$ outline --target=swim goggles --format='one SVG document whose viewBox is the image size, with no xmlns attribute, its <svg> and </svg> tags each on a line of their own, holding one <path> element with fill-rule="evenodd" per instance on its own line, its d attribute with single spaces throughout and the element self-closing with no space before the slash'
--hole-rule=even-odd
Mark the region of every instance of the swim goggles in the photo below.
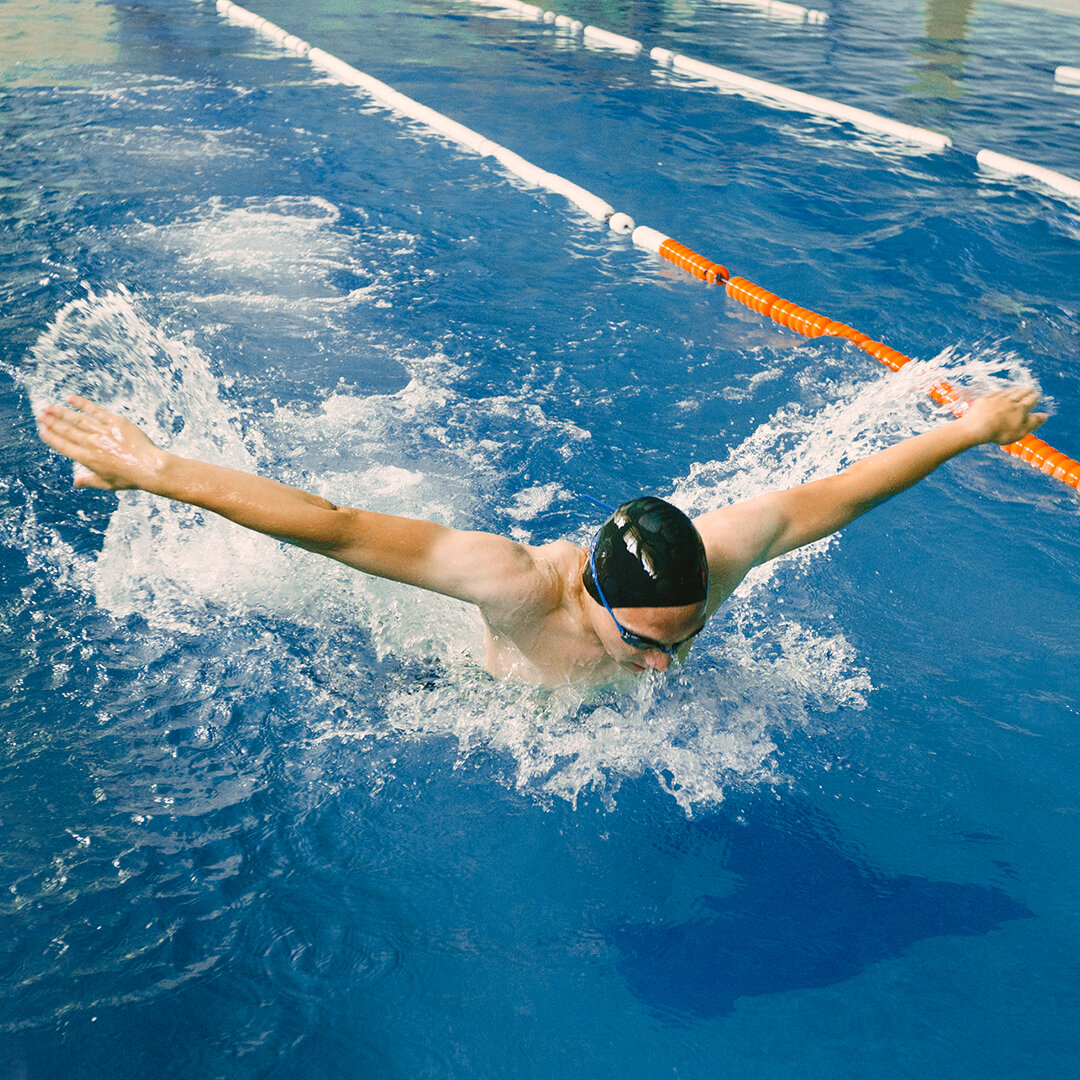
<svg viewBox="0 0 1080 1080">
<path fill-rule="evenodd" d="M 611 618 L 620 635 L 622 641 L 634 648 L 644 651 L 654 650 L 674 656 L 679 648 L 693 640 L 704 627 L 700 628 L 685 638 L 670 645 L 666 645 L 653 639 L 638 634 L 622 625 L 616 617 L 605 596 L 601 587 L 595 561 L 595 550 L 599 534 L 589 550 L 590 568 L 597 593 L 603 606 Z"/>
</svg>

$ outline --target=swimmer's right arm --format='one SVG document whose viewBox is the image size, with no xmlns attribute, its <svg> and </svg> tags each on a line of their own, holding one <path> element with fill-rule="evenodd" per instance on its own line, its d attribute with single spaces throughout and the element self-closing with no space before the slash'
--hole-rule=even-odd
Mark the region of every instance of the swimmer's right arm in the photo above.
<svg viewBox="0 0 1080 1080">
<path fill-rule="evenodd" d="M 533 562 L 525 547 L 493 534 L 460 531 L 431 522 L 337 506 L 324 498 L 264 477 L 177 456 L 156 446 L 135 424 L 81 397 L 70 397 L 69 406 L 47 405 L 38 420 L 40 436 L 48 445 L 90 470 L 76 479 L 76 486 L 114 491 L 137 489 L 207 509 L 243 526 L 336 559 L 362 571 L 425 588 L 490 608 L 513 591 L 514 580 L 529 575 Z"/>
<path fill-rule="evenodd" d="M 970 448 L 987 443 L 1009 444 L 1040 427 L 1048 415 L 1033 411 L 1040 395 L 1032 388 L 1014 385 L 976 399 L 961 417 L 857 461 L 839 474 L 811 481 L 794 488 L 773 492 L 705 514 L 696 521 L 709 557 L 713 595 L 720 599 L 734 588 L 751 567 L 828 536 L 876 506 L 926 477 L 941 464 Z"/>
</svg>

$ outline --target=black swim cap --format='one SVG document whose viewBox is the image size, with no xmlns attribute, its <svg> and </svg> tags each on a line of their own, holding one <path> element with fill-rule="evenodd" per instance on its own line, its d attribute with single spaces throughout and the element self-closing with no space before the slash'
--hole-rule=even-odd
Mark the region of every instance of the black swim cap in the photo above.
<svg viewBox="0 0 1080 1080">
<path fill-rule="evenodd" d="M 641 497 L 621 505 L 600 529 L 593 547 L 596 576 L 609 607 L 671 607 L 703 602 L 707 599 L 708 569 L 706 554 L 701 537 L 691 520 L 674 505 L 656 497 Z M 586 591 L 599 603 L 603 602 L 590 566 L 587 562 L 583 576 Z"/>
</svg>

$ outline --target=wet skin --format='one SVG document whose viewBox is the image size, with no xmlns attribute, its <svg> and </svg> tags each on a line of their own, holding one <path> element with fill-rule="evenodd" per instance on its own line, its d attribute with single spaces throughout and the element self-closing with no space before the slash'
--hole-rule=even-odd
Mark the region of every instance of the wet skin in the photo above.
<svg viewBox="0 0 1080 1080">
<path fill-rule="evenodd" d="M 39 434 L 48 445 L 85 467 L 75 485 L 110 490 L 139 489 L 215 512 L 240 525 L 334 559 L 361 571 L 451 596 L 477 606 L 485 624 L 486 667 L 493 675 L 549 685 L 580 681 L 604 682 L 624 672 L 666 671 L 674 658 L 660 648 L 637 649 L 623 640 L 610 614 L 586 592 L 581 578 L 588 553 L 566 540 L 536 547 L 504 537 L 333 504 L 322 497 L 262 477 L 175 455 L 155 445 L 130 421 L 80 397 L 70 397 L 67 408 L 50 404 L 39 417 Z M 841 473 L 718 508 L 693 519 L 705 548 L 709 570 L 708 604 L 668 608 L 616 608 L 613 613 L 626 629 L 671 647 L 696 633 L 753 567 L 835 532 L 888 498 L 912 486 L 948 459 L 982 443 L 1010 444 L 1043 424 L 1047 414 L 1033 412 L 1039 394 L 1032 388 L 1010 386 L 974 400 L 961 417 L 857 461 Z M 677 650 L 680 659 L 691 646 L 688 641 Z"/>
</svg>

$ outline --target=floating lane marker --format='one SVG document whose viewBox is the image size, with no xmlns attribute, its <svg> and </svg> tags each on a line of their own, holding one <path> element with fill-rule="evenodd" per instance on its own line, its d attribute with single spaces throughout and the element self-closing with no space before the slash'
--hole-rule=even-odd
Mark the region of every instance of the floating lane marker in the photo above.
<svg viewBox="0 0 1080 1080">
<path fill-rule="evenodd" d="M 1067 66 L 1058 66 L 1055 71 L 1055 81 L 1064 85 L 1076 86 L 1080 86 L 1080 68 Z"/>
<path fill-rule="evenodd" d="M 637 226 L 632 233 L 632 240 L 636 245 L 661 256 L 692 275 L 713 284 L 726 281 L 730 275 L 727 268 L 700 255 L 657 230 L 644 226 Z"/>
<path fill-rule="evenodd" d="M 639 225 L 631 235 L 635 244 L 659 255 L 702 280 L 723 285 L 728 296 L 754 311 L 806 337 L 835 336 L 844 338 L 895 372 L 911 362 L 912 358 L 856 329 L 784 299 L 744 278 L 730 275 L 725 267 L 702 256 L 655 229 Z M 1001 449 L 1072 488 L 1080 490 L 1080 461 L 1068 457 L 1030 433 Z M 944 380 L 939 380 L 927 389 L 927 393 L 937 404 L 949 407 L 955 415 L 962 415 L 970 404 L 955 386 Z"/>
<path fill-rule="evenodd" d="M 582 31 L 583 39 L 586 44 L 616 50 L 636 57 L 643 50 L 640 42 L 587 24 Z"/>
<path fill-rule="evenodd" d="M 828 20 L 828 13 L 817 9 L 809 9 L 799 5 L 778 0 L 726 0 L 726 4 L 738 8 L 754 8 L 763 16 L 781 21 L 822 25 Z"/>
<path fill-rule="evenodd" d="M 842 336 L 895 372 L 910 362 L 911 358 L 855 329 L 786 300 L 744 278 L 730 276 L 728 268 L 701 255 L 656 229 L 639 225 L 599 197 L 560 176 L 545 171 L 467 127 L 414 100 L 229 0 L 217 0 L 217 10 L 233 23 L 254 29 L 288 50 L 297 53 L 347 85 L 358 86 L 379 102 L 484 156 L 491 157 L 527 183 L 560 194 L 617 233 L 630 234 L 633 244 L 656 254 L 704 282 L 723 285 L 729 297 L 808 338 L 827 335 Z M 1073 488 L 1080 488 L 1080 462 L 1065 456 L 1032 434 L 1002 449 Z M 968 405 L 959 391 L 943 379 L 927 389 L 930 397 L 961 415 Z"/>
<path fill-rule="evenodd" d="M 1024 176 L 1032 178 L 1047 186 L 1072 197 L 1080 198 L 1080 181 L 1061 173 L 1015 158 L 992 151 L 983 148 L 976 156 L 979 167 L 1013 176 Z"/>
<path fill-rule="evenodd" d="M 526 19 L 541 20 L 544 15 L 544 9 L 518 0 L 469 0 L 478 5 L 512 11 L 516 13 L 521 17 Z"/>
<path fill-rule="evenodd" d="M 897 371 L 910 362 L 912 358 L 846 325 L 782 299 L 775 294 L 740 277 L 730 277 L 726 283 L 727 295 L 762 315 L 807 337 L 830 335 L 845 338 L 892 370 Z M 1080 490 L 1080 462 L 1068 457 L 1030 433 L 1018 441 L 1001 447 L 1005 451 L 1072 488 Z M 938 404 L 949 407 L 955 415 L 963 415 L 969 404 L 957 388 L 944 380 L 940 380 L 927 389 L 928 395 Z"/>
<path fill-rule="evenodd" d="M 541 169 L 481 134 L 414 100 L 319 48 L 315 47 L 259 16 L 227 0 L 217 0 L 217 10 L 233 23 L 252 28 L 283 47 L 304 56 L 314 65 L 346 84 L 360 88 L 380 103 L 444 136 L 451 141 L 497 161 L 510 172 L 531 185 L 559 194 L 597 220 L 611 223 L 616 232 L 632 231 L 633 223 L 626 214 L 618 215 L 609 203 L 565 178 Z"/>
<path fill-rule="evenodd" d="M 728 5 L 737 8 L 753 8 L 763 16 L 791 23 L 805 23 L 811 25 L 824 25 L 829 17 L 827 12 L 777 0 L 725 0 Z M 517 0 L 468 0 L 475 5 L 513 11 L 525 18 L 535 19 L 565 25 L 573 20 L 579 31 L 583 24 L 564 15 L 557 16 L 534 5 Z"/>
<path fill-rule="evenodd" d="M 778 103 L 812 114 L 827 116 L 849 122 L 862 129 L 874 131 L 926 146 L 934 150 L 944 150 L 952 145 L 951 138 L 940 133 L 906 124 L 848 105 L 795 90 L 702 62 L 662 48 L 653 48 L 650 54 L 655 61 L 713 83 L 762 100 L 769 104 Z"/>
<path fill-rule="evenodd" d="M 867 111 L 701 62 L 663 48 L 653 48 L 649 55 L 656 61 L 759 100 L 770 106 L 782 105 L 815 115 L 822 115 L 846 121 L 859 128 L 884 134 L 936 150 L 944 150 L 953 144 L 946 135 L 899 122 Z M 516 0 L 470 0 L 474 4 L 516 12 L 523 17 L 567 27 L 573 32 L 580 31 L 586 45 L 613 49 L 635 57 L 644 52 L 641 42 L 590 25 L 582 27 L 580 22 Z M 792 19 L 825 22 L 825 13 L 791 4 L 763 0 L 753 6 Z"/>
</svg>

